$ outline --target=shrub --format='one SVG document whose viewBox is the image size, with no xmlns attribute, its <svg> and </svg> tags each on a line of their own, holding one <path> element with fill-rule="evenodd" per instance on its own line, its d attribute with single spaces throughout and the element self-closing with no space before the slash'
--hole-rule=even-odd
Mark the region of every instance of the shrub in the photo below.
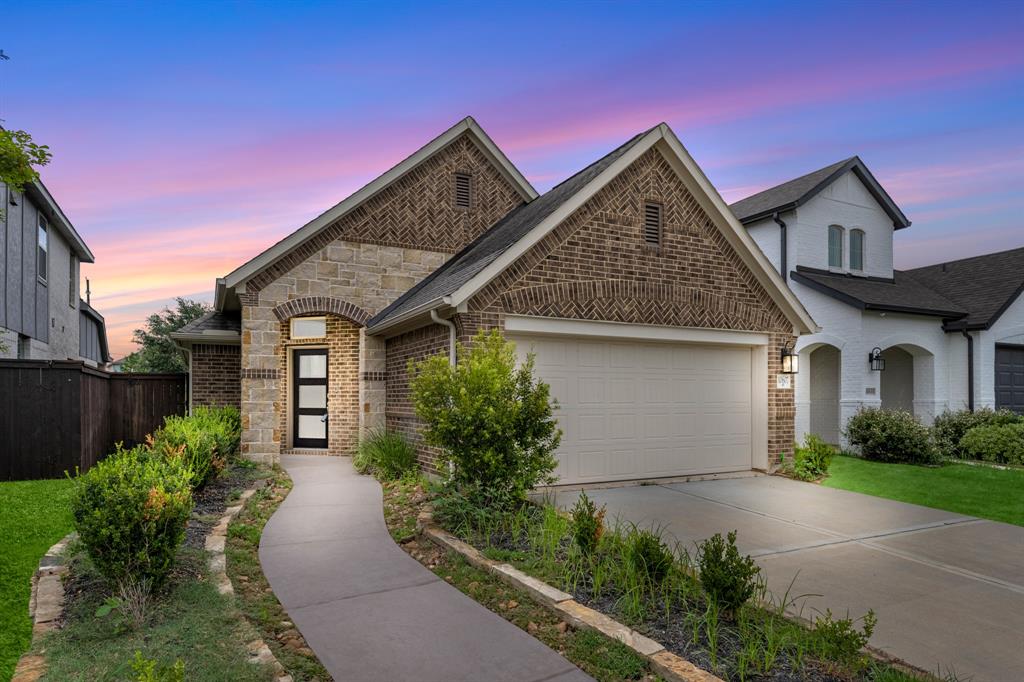
<svg viewBox="0 0 1024 682">
<path fill-rule="evenodd" d="M 353 464 L 360 473 L 373 473 L 384 480 L 395 480 L 414 470 L 417 465 L 416 452 L 412 445 L 400 434 L 381 429 L 370 432 L 359 442 Z"/>
<path fill-rule="evenodd" d="M 126 451 L 118 448 L 117 452 L 75 478 L 71 507 L 75 526 L 85 550 L 100 574 L 116 586 L 142 583 L 151 588 L 158 588 L 166 578 L 185 535 L 185 528 L 192 509 L 190 474 L 179 460 L 150 457 L 144 447 Z"/>
<path fill-rule="evenodd" d="M 185 682 L 185 669 L 183 660 L 179 659 L 171 666 L 161 665 L 156 659 L 146 659 L 140 651 L 136 651 L 134 660 L 132 664 L 132 670 L 136 677 L 137 682 Z"/>
<path fill-rule="evenodd" d="M 531 354 L 518 368 L 513 345 L 505 340 L 497 330 L 477 334 L 469 348 L 458 345 L 458 361 L 454 367 L 441 355 L 410 363 L 412 397 L 416 412 L 425 425 L 424 436 L 427 443 L 440 448 L 450 468 L 449 483 L 459 486 L 474 486 L 486 497 L 496 493 L 514 500 L 525 500 L 526 492 L 540 484 L 553 482 L 552 474 L 556 464 L 553 454 L 562 437 L 553 415 L 549 386 L 534 377 L 534 359 Z"/>
<path fill-rule="evenodd" d="M 604 519 L 606 511 L 603 505 L 599 510 L 591 499 L 582 491 L 571 512 L 570 532 L 576 545 L 584 555 L 590 555 L 596 550 L 604 530 Z"/>
<path fill-rule="evenodd" d="M 867 459 L 884 462 L 929 463 L 936 461 L 937 456 L 928 428 L 923 425 L 910 413 L 902 410 L 886 410 L 875 408 L 867 408 L 861 410 L 848 421 L 845 433 L 851 444 L 859 447 L 862 456 Z"/>
<path fill-rule="evenodd" d="M 963 438 L 971 429 L 979 426 L 1011 424 L 1020 421 L 1019 417 L 1009 410 L 1002 410 L 996 411 L 986 407 L 973 411 L 967 410 L 947 411 L 935 418 L 932 428 L 933 438 L 940 455 L 947 458 L 967 458 L 960 445 Z"/>
<path fill-rule="evenodd" d="M 992 462 L 1012 464 L 1024 464 L 1024 423 L 1017 422 L 1009 424 L 995 424 L 975 427 L 969 430 L 963 437 L 960 444 L 960 449 L 968 458 Z"/>
<path fill-rule="evenodd" d="M 872 609 L 862 618 L 863 624 L 861 631 L 854 627 L 854 621 L 850 617 L 836 620 L 830 610 L 826 610 L 824 615 L 816 618 L 812 646 L 815 654 L 822 659 L 839 662 L 856 671 L 865 667 L 867 660 L 861 652 L 868 642 L 877 623 L 877 619 Z"/>
<path fill-rule="evenodd" d="M 835 448 L 814 434 L 806 434 L 803 446 L 795 446 L 793 460 L 790 470 L 794 477 L 806 481 L 814 481 L 823 477 L 828 473 L 828 469 L 833 458 L 837 453 Z"/>
<path fill-rule="evenodd" d="M 164 459 L 177 459 L 182 461 L 191 473 L 193 487 L 198 489 L 204 486 L 220 472 L 226 464 L 228 454 L 222 448 L 230 447 L 230 438 L 226 431 L 227 425 L 209 411 L 197 407 L 198 414 L 191 416 L 169 416 L 165 418 L 164 426 L 149 438 L 148 443 L 155 454 Z"/>
<path fill-rule="evenodd" d="M 652 585 L 658 585 L 665 579 L 674 561 L 673 556 L 659 535 L 653 531 L 634 527 L 626 536 L 623 547 L 624 558 L 632 570 Z"/>
<path fill-rule="evenodd" d="M 753 596 L 758 588 L 760 569 L 750 556 L 741 556 L 735 543 L 737 534 L 735 530 L 728 533 L 725 539 L 718 532 L 698 545 L 698 562 L 700 583 L 708 597 L 721 607 L 729 612 L 734 613 Z"/>
</svg>

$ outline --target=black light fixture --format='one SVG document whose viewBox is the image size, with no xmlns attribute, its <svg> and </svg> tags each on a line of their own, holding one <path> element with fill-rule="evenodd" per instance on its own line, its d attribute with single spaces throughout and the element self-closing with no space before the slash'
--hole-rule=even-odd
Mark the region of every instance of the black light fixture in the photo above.
<svg viewBox="0 0 1024 682">
<path fill-rule="evenodd" d="M 878 347 L 874 347 L 869 353 L 869 366 L 872 371 L 884 371 L 885 367 L 885 361 L 881 356 L 882 350 Z"/>
<path fill-rule="evenodd" d="M 796 374 L 799 370 L 799 356 L 791 347 L 783 346 L 781 350 L 781 356 L 782 374 Z"/>
</svg>

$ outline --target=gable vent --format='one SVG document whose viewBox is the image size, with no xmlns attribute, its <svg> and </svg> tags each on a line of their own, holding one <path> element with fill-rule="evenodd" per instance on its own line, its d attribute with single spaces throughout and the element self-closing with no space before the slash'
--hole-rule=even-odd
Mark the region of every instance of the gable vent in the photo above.
<svg viewBox="0 0 1024 682">
<path fill-rule="evenodd" d="M 462 209 L 470 209 L 472 202 L 472 178 L 469 174 L 455 173 L 455 207 Z"/>
<path fill-rule="evenodd" d="M 656 246 L 660 245 L 661 241 L 662 225 L 662 205 L 654 203 L 646 203 L 644 207 L 644 215 L 643 236 L 645 243 Z"/>
</svg>

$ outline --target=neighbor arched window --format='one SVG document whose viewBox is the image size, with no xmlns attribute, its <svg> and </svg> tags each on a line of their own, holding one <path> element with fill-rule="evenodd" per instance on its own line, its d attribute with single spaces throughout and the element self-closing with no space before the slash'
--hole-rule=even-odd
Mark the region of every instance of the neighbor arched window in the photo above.
<svg viewBox="0 0 1024 682">
<path fill-rule="evenodd" d="M 830 268 L 843 268 L 843 243 L 844 231 L 842 227 L 838 225 L 830 225 L 828 233 L 828 264 Z"/>
<path fill-rule="evenodd" d="M 849 265 L 851 270 L 860 271 L 864 271 L 864 260 L 865 234 L 863 230 L 857 229 L 853 229 L 850 233 L 850 244 Z"/>
</svg>

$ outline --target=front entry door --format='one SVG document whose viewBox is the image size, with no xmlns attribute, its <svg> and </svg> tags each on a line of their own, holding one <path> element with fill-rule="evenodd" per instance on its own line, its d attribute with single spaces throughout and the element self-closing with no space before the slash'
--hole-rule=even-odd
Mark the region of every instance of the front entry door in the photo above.
<svg viewBox="0 0 1024 682">
<path fill-rule="evenodd" d="M 328 413 L 327 409 L 328 377 L 327 349 L 312 349 L 310 350 L 295 350 L 293 365 L 293 422 L 294 446 L 298 448 L 328 448 Z"/>
</svg>

